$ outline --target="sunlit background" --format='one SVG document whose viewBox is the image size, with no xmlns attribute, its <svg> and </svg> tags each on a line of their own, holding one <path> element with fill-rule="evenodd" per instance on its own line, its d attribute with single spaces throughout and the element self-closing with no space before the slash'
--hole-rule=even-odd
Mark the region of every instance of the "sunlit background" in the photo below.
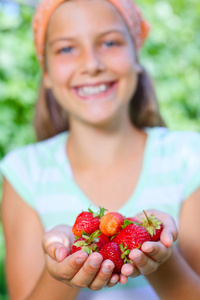
<svg viewBox="0 0 200 300">
<path fill-rule="evenodd" d="M 151 32 L 148 40 L 140 55 L 140 61 L 146 68 L 151 75 L 154 81 L 160 107 L 161 113 L 168 127 L 173 130 L 191 130 L 200 131 L 200 0 L 167 0 L 138 0 L 137 2 L 142 9 L 144 15 L 151 25 Z M 31 28 L 31 23 L 34 7 L 37 1 L 33 0 L 4 1 L 0 0 L 0 160 L 9 150 L 31 142 L 35 140 L 32 124 L 34 107 L 41 73 L 36 59 Z M 4 272 L 5 249 L 3 235 L 0 221 L 0 300 L 7 300 Z M 1 182 L 0 184 L 0 200 L 1 198 Z"/>
</svg>

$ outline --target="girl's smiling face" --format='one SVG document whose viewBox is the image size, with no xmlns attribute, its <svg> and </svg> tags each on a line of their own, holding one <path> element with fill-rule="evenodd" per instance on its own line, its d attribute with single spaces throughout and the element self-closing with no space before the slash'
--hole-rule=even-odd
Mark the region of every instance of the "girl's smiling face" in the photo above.
<svg viewBox="0 0 200 300">
<path fill-rule="evenodd" d="M 140 71 L 140 67 L 136 61 L 133 43 L 127 27 L 123 19 L 115 7 L 107 1 L 103 0 L 74 0 L 70 1 L 66 1 L 57 8 L 50 20 L 47 34 L 46 49 L 47 70 L 44 74 L 44 81 L 47 88 L 51 88 L 57 100 L 65 110 L 69 113 L 71 123 L 75 119 L 80 121 L 95 125 L 105 124 L 109 121 L 118 119 L 122 115 L 128 118 L 128 110 L 130 100 L 135 91 L 137 84 L 137 76 Z"/>
</svg>

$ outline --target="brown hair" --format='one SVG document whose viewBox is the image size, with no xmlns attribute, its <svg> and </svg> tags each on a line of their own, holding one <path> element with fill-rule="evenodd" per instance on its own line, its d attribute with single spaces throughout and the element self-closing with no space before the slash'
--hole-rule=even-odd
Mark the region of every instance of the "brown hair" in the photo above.
<svg viewBox="0 0 200 300">
<path fill-rule="evenodd" d="M 130 105 L 130 117 L 133 124 L 138 128 L 147 127 L 166 126 L 160 114 L 157 100 L 152 81 L 148 74 L 144 68 L 142 68 L 142 72 L 139 74 L 138 83 L 136 91 L 131 100 Z M 34 125 L 36 136 L 38 140 L 44 140 L 64 131 L 69 130 L 69 124 L 67 114 L 58 103 L 55 99 L 51 90 L 45 89 L 43 82 L 41 82 L 38 100 L 36 105 L 36 109 L 34 121 Z"/>
</svg>

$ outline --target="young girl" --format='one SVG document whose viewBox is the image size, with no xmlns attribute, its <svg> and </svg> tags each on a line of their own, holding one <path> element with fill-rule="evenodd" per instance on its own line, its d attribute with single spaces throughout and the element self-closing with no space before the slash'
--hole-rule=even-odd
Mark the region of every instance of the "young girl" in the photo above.
<svg viewBox="0 0 200 300">
<path fill-rule="evenodd" d="M 43 0 L 37 10 L 34 20 L 35 42 L 38 56 L 43 72 L 42 84 L 36 111 L 35 126 L 39 142 L 18 149 L 8 154 L 1 163 L 1 171 L 4 177 L 4 189 L 2 205 L 2 214 L 7 253 L 6 264 L 9 294 L 12 300 L 62 300 L 86 299 L 90 300 L 123 299 L 145 300 L 168 299 L 189 299 L 194 300 L 200 298 L 200 237 L 199 233 L 200 189 L 200 137 L 198 133 L 184 132 L 171 132 L 165 128 L 159 112 L 151 82 L 138 60 L 139 50 L 148 34 L 149 27 L 143 19 L 136 5 L 130 0 Z M 120 275 L 113 273 L 114 264 L 109 260 L 103 261 L 100 253 L 94 253 L 89 256 L 81 251 L 69 256 L 69 250 L 74 238 L 70 230 L 77 215 L 83 210 L 87 210 L 89 206 L 95 211 L 100 206 L 112 211 L 118 211 L 126 216 L 142 217 L 141 211 L 145 209 L 149 213 L 154 212 L 164 224 L 160 242 L 145 242 L 141 250 L 135 249 L 129 255 L 133 263 L 124 265 Z M 179 239 L 177 245 L 173 247 L 173 242 L 178 238 L 174 218 L 179 229 Z"/>
</svg>

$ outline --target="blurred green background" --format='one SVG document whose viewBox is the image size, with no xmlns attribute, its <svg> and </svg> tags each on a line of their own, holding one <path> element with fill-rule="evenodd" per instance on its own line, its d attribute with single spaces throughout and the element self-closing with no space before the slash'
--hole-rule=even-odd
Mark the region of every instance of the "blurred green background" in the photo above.
<svg viewBox="0 0 200 300">
<path fill-rule="evenodd" d="M 156 1 L 152 0 L 138 0 L 144 15 L 151 25 L 151 32 L 148 40 L 140 55 L 140 60 L 149 72 L 154 80 L 162 116 L 165 120 L 168 127 L 173 130 L 191 130 L 200 131 L 200 26 L 200 0 L 190 0 L 186 1 L 182 0 L 160 0 Z M 10 150 L 17 147 L 35 141 L 34 132 L 32 126 L 34 107 L 41 73 L 36 59 L 31 28 L 31 23 L 34 7 L 30 4 L 37 2 L 29 0 L 9 1 L 0 0 L 0 159 Z M 6 293 L 6 286 L 4 272 L 5 250 L 1 221 L 0 222 L 0 300 L 8 299 Z M 2 195 L 1 180 L 0 182 L 0 200 Z M 27 5 L 21 4 L 26 2 Z"/>
</svg>

